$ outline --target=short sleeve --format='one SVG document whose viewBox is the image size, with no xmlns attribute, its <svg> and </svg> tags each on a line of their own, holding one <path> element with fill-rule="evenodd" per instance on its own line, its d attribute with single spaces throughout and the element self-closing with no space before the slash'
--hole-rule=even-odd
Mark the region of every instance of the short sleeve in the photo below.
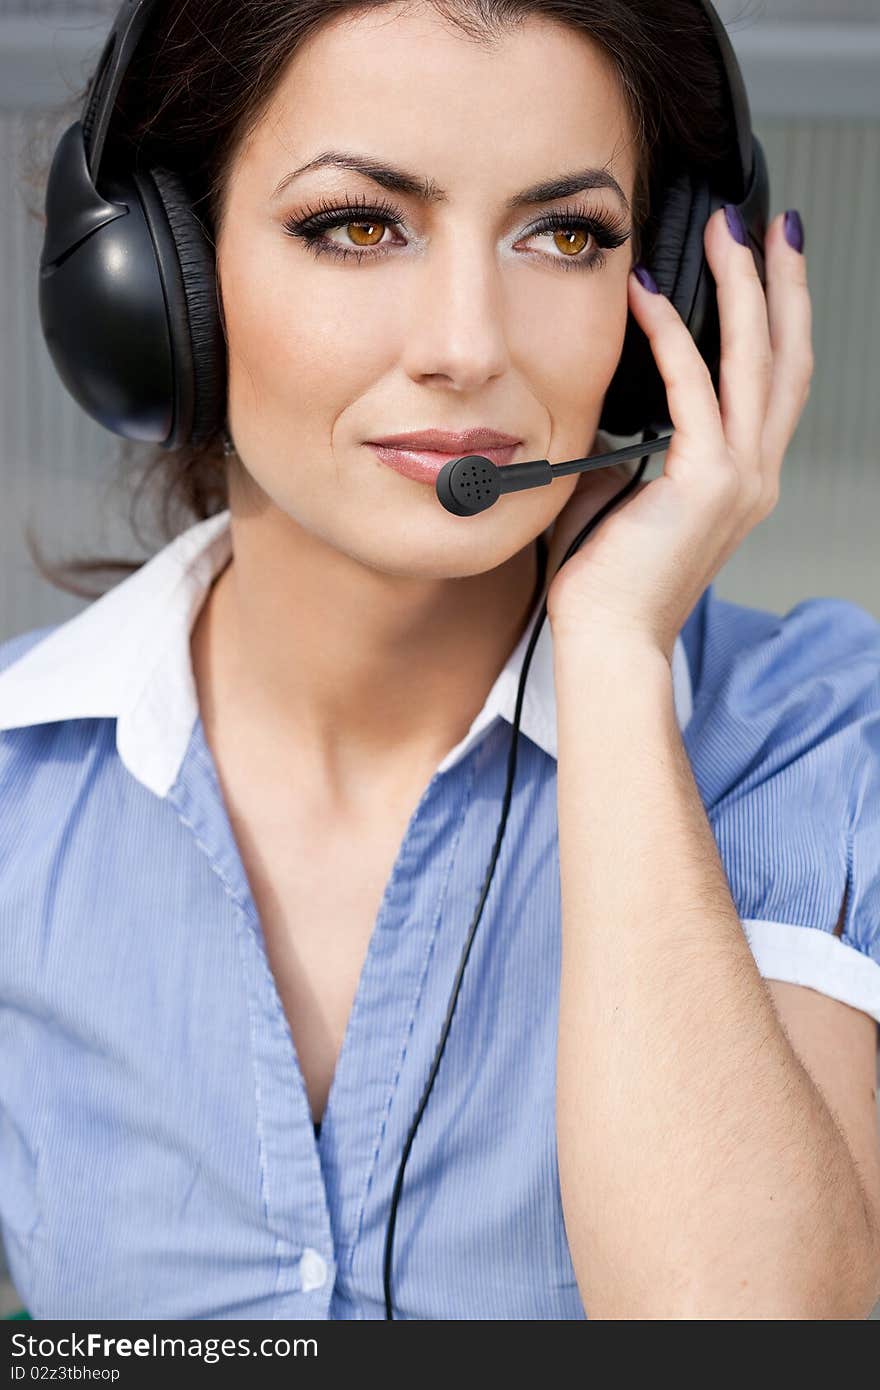
<svg viewBox="0 0 880 1390">
<path fill-rule="evenodd" d="M 808 986 L 861 1010 L 880 1022 L 880 623 L 864 609 L 843 599 L 806 599 L 783 616 L 720 601 L 709 588 L 700 617 L 699 678 L 684 741 L 738 912 L 761 975 Z"/>
</svg>

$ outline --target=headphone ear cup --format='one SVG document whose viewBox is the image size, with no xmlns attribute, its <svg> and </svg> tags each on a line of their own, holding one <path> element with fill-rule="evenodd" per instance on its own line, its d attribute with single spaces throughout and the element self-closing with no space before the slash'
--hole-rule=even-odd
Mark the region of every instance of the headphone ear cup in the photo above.
<svg viewBox="0 0 880 1390">
<path fill-rule="evenodd" d="M 174 382 L 174 430 L 165 447 L 172 448 L 198 444 L 222 428 L 226 409 L 227 377 L 226 349 L 218 302 L 214 249 L 206 230 L 193 211 L 190 196 L 181 177 L 167 168 L 155 166 L 132 173 L 152 234 L 165 295 L 172 354 Z"/>
<path fill-rule="evenodd" d="M 720 347 L 713 277 L 705 260 L 703 238 L 707 220 L 722 201 L 712 195 L 705 180 L 686 168 L 671 177 L 663 188 L 661 213 L 648 266 L 660 290 L 672 302 L 711 368 L 713 358 L 716 374 Z M 672 428 L 664 384 L 648 340 L 630 312 L 619 364 L 605 397 L 599 428 L 612 434 L 630 436 L 651 429 L 663 434 Z"/>
</svg>

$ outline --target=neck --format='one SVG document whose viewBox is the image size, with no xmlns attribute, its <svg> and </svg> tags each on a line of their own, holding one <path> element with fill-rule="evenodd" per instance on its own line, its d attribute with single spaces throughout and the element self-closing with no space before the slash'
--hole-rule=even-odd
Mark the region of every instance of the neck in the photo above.
<svg viewBox="0 0 880 1390">
<path fill-rule="evenodd" d="M 545 545 L 530 545 L 488 573 L 456 579 L 398 577 L 365 565 L 324 542 L 275 508 L 257 515 L 235 513 L 231 507 L 232 559 L 215 581 L 192 632 L 193 663 L 205 728 L 222 713 L 227 731 L 249 748 L 270 747 L 286 759 L 294 757 L 298 772 L 340 804 L 356 804 L 359 786 L 373 793 L 415 775 L 420 781 L 464 736 L 525 629 L 544 585 Z"/>
</svg>

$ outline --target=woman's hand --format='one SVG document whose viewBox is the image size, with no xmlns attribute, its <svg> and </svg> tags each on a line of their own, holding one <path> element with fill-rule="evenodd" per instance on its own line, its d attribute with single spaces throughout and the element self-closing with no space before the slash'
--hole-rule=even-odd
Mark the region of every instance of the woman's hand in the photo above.
<svg viewBox="0 0 880 1390">
<path fill-rule="evenodd" d="M 719 208 L 706 225 L 703 244 L 716 282 L 721 334 L 720 399 L 715 395 L 710 373 L 684 323 L 668 298 L 645 289 L 631 272 L 628 278 L 629 306 L 647 337 L 665 384 L 674 437 L 666 453 L 663 475 L 644 483 L 603 521 L 560 570 L 560 561 L 575 534 L 626 481 L 625 466 L 583 476 L 555 523 L 548 558 L 547 614 L 554 631 L 573 629 L 579 634 L 599 632 L 604 640 L 633 639 L 660 648 L 670 663 L 676 637 L 700 595 L 752 528 L 771 513 L 777 502 L 782 461 L 807 401 L 812 374 L 811 307 L 804 256 L 785 240 L 782 214 L 770 223 L 766 239 L 766 297 L 749 247 L 739 244 L 728 230 L 724 210 Z"/>
</svg>

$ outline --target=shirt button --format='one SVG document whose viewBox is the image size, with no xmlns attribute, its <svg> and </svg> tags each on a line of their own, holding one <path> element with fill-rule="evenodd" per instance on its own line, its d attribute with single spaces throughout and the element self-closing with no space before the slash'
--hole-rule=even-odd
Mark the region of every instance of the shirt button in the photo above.
<svg viewBox="0 0 880 1390">
<path fill-rule="evenodd" d="M 328 1270 L 326 1262 L 318 1251 L 310 1247 L 305 1247 L 300 1260 L 300 1271 L 303 1291 L 308 1291 L 322 1286 L 326 1282 Z"/>
</svg>

